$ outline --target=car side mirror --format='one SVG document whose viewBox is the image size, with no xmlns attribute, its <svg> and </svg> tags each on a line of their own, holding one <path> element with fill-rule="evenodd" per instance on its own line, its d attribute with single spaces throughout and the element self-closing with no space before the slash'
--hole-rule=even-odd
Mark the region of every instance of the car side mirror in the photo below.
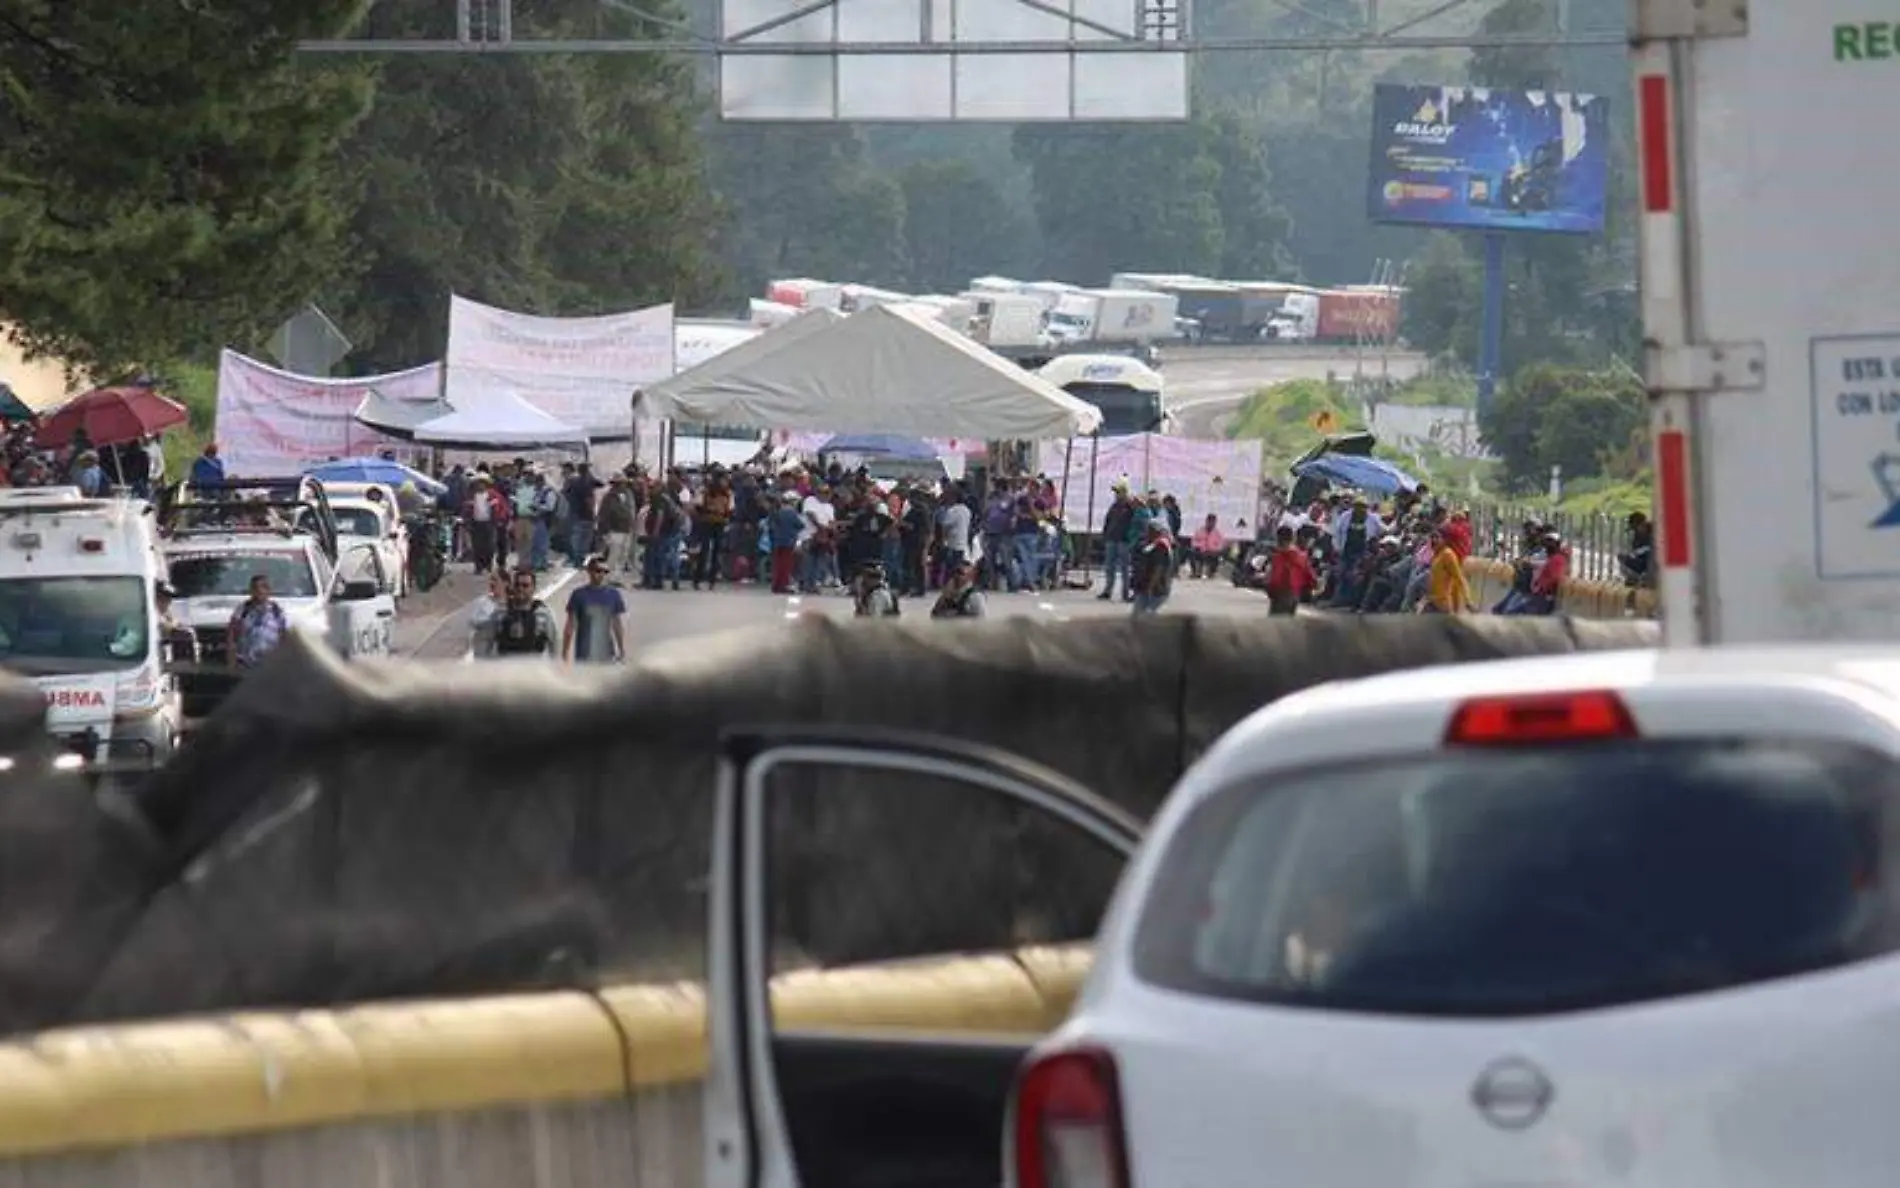
<svg viewBox="0 0 1900 1188">
<path fill-rule="evenodd" d="M 377 582 L 365 580 L 356 580 L 343 583 L 337 596 L 337 601 L 350 602 L 360 602 L 373 600 L 382 592 Z"/>
</svg>

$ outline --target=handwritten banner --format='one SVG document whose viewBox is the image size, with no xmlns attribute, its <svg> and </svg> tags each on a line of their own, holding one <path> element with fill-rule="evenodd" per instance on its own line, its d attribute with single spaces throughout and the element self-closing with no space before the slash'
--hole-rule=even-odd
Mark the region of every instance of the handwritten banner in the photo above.
<svg viewBox="0 0 1900 1188">
<path fill-rule="evenodd" d="M 1261 466 L 1259 442 L 1206 441 L 1150 434 L 1074 440 L 1072 453 L 1067 441 L 1039 443 L 1039 470 L 1062 486 L 1066 456 L 1068 479 L 1064 521 L 1070 531 L 1098 532 L 1116 483 L 1124 479 L 1137 494 L 1151 489 L 1175 497 L 1183 511 L 1183 533 L 1195 531 L 1209 514 L 1217 515 L 1220 531 L 1231 540 L 1252 540 L 1257 527 Z M 1093 500 L 1090 489 L 1093 464 Z"/>
<path fill-rule="evenodd" d="M 430 450 L 371 429 L 354 420 L 353 412 L 373 389 L 387 399 L 398 401 L 429 401 L 438 397 L 440 366 L 432 364 L 402 372 L 348 379 L 309 377 L 286 372 L 227 349 L 221 355 L 217 390 L 216 439 L 228 473 L 235 477 L 281 477 L 299 474 L 305 467 L 331 459 L 394 452 L 398 458 L 414 466 L 425 462 Z"/>
<path fill-rule="evenodd" d="M 550 318 L 498 309 L 452 295 L 448 336 L 446 398 L 456 409 L 476 409 L 491 392 L 512 393 L 566 424 L 583 428 L 596 438 L 625 439 L 631 430 L 631 396 L 636 388 L 673 375 L 676 345 L 673 307 L 669 304 L 624 313 L 578 318 Z"/>
</svg>

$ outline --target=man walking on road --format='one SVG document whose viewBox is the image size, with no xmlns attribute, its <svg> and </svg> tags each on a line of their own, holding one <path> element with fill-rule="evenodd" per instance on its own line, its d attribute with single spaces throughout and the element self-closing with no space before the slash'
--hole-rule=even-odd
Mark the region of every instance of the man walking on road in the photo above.
<svg viewBox="0 0 1900 1188">
<path fill-rule="evenodd" d="M 1101 533 L 1104 552 L 1104 586 L 1097 598 L 1111 602 L 1115 596 L 1118 578 L 1126 601 L 1133 597 L 1129 587 L 1131 552 L 1130 538 L 1136 505 L 1132 499 L 1128 480 L 1122 477 L 1113 484 L 1113 500 L 1105 513 Z"/>
<path fill-rule="evenodd" d="M 610 663 L 624 661 L 626 654 L 624 618 L 627 608 L 620 590 L 608 585 L 608 562 L 604 556 L 597 555 L 587 559 L 587 584 L 569 594 L 566 623 L 562 643 L 563 658 L 578 663 Z"/>
</svg>

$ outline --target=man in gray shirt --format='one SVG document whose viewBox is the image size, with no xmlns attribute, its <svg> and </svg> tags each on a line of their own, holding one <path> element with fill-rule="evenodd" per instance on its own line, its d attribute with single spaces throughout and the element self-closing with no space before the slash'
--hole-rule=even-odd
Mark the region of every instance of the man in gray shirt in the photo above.
<svg viewBox="0 0 1900 1188">
<path fill-rule="evenodd" d="M 937 519 L 944 571 L 948 573 L 961 568 L 969 557 L 972 516 L 959 487 L 952 485 L 945 492 L 943 505 L 938 514 Z"/>
</svg>

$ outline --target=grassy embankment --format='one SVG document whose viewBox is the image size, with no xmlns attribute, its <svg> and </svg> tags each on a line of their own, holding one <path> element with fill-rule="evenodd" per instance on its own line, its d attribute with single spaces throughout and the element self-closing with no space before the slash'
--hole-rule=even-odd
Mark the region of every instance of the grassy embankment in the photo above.
<svg viewBox="0 0 1900 1188">
<path fill-rule="evenodd" d="M 1367 429 L 1368 418 L 1363 404 L 1351 395 L 1346 384 L 1311 379 L 1288 381 L 1259 390 L 1244 404 L 1228 430 L 1231 438 L 1261 440 L 1265 473 L 1272 478 L 1286 476 L 1288 465 L 1318 442 L 1325 432 L 1336 433 Z M 1461 458 L 1427 446 L 1415 452 L 1393 449 L 1381 443 L 1374 453 L 1451 496 L 1491 503 L 1542 503 L 1501 492 L 1499 466 L 1495 461 Z M 1571 516 L 1607 515 L 1619 518 L 1633 510 L 1648 510 L 1653 498 L 1648 484 L 1591 477 L 1571 484 L 1555 510 Z M 1476 396 L 1468 377 L 1424 376 L 1394 387 L 1385 398 L 1394 403 L 1415 406 L 1470 406 Z M 1323 432 L 1315 426 L 1329 416 L 1332 427 Z"/>
</svg>

